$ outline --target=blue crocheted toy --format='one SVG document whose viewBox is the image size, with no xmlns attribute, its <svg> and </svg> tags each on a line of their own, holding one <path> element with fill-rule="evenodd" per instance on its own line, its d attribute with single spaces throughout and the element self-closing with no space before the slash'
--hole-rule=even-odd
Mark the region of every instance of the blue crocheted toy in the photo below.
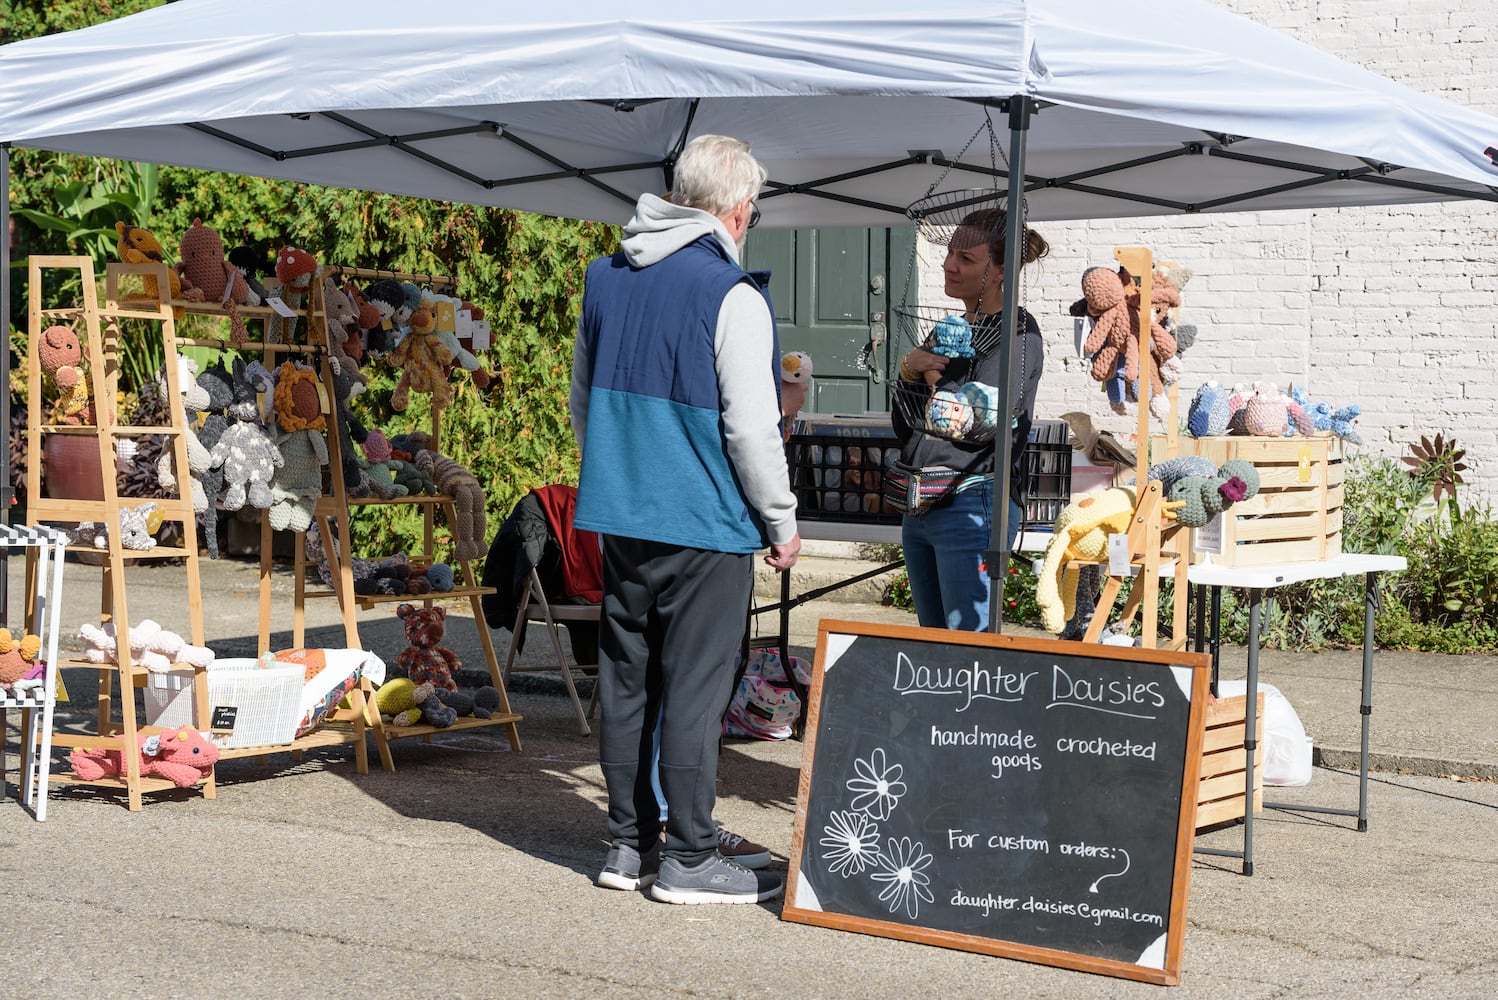
<svg viewBox="0 0 1498 1000">
<path fill-rule="evenodd" d="M 1353 426 L 1353 421 L 1362 413 L 1359 405 L 1353 404 L 1334 410 L 1330 404 L 1325 402 L 1311 402 L 1308 395 L 1302 387 L 1291 385 L 1291 396 L 1310 418 L 1313 425 L 1317 430 L 1329 431 L 1352 444 L 1362 446 L 1364 441 Z"/>
<path fill-rule="evenodd" d="M 950 358 L 957 357 L 973 357 L 975 352 L 972 346 L 972 330 L 970 325 L 962 316 L 950 315 L 939 321 L 933 331 L 933 343 L 929 349 L 933 352 Z"/>
<path fill-rule="evenodd" d="M 1230 404 L 1231 392 L 1215 382 L 1209 381 L 1198 387 L 1188 410 L 1187 431 L 1193 437 L 1219 436 L 1226 433 L 1232 412 Z"/>
</svg>

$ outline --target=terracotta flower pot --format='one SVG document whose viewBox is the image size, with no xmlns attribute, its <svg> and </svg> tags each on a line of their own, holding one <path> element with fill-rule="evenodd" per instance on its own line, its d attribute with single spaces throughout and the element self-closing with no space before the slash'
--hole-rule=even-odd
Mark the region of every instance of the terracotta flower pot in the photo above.
<svg viewBox="0 0 1498 1000">
<path fill-rule="evenodd" d="M 97 441 L 91 437 L 53 434 L 46 438 L 43 450 L 44 462 L 43 473 L 44 489 L 47 496 L 60 499 L 104 500 L 104 487 L 102 469 Z"/>
</svg>

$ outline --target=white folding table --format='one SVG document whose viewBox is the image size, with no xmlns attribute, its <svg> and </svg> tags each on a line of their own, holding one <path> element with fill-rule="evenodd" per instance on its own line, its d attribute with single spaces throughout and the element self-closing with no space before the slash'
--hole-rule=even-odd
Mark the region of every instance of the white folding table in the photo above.
<svg viewBox="0 0 1498 1000">
<path fill-rule="evenodd" d="M 1228 567 L 1205 562 L 1188 567 L 1188 584 L 1219 591 L 1226 586 L 1247 590 L 1250 610 L 1247 659 L 1245 807 L 1243 849 L 1196 848 L 1197 853 L 1242 858 L 1244 875 L 1253 875 L 1253 836 L 1254 814 L 1252 804 L 1259 662 L 1263 598 L 1279 586 L 1307 581 L 1361 575 L 1365 576 L 1365 602 L 1361 692 L 1361 732 L 1359 801 L 1357 809 L 1351 809 L 1264 802 L 1265 807 L 1357 817 L 1358 832 L 1367 831 L 1368 768 L 1372 695 L 1375 614 L 1379 607 L 1378 578 L 1381 573 L 1403 571 L 1407 565 L 1405 557 L 1367 554 L 1342 554 L 1326 561 L 1255 567 Z M 1219 626 L 1218 615 L 1213 614 L 1210 628 L 1214 660 L 1214 685 Z"/>
</svg>

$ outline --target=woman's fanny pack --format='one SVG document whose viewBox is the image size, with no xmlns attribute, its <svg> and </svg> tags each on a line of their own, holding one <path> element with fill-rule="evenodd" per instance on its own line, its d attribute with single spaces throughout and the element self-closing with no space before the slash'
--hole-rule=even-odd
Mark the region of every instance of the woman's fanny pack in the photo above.
<svg viewBox="0 0 1498 1000">
<path fill-rule="evenodd" d="M 883 471 L 882 494 L 886 508 L 905 515 L 921 516 L 953 495 L 958 485 L 967 473 L 946 468 L 934 469 L 913 468 L 896 459 Z"/>
</svg>

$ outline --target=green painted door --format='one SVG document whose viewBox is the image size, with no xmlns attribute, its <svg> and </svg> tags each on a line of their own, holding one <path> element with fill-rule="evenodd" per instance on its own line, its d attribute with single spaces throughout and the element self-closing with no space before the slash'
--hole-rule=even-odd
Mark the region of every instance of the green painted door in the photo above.
<svg viewBox="0 0 1498 1000">
<path fill-rule="evenodd" d="M 745 250 L 745 268 L 772 271 L 771 290 L 782 352 L 800 350 L 811 356 L 814 368 L 813 391 L 806 405 L 807 412 L 851 414 L 888 410 L 888 394 L 883 374 L 890 370 L 891 303 L 902 303 L 913 249 L 912 229 L 822 229 L 758 231 L 750 233 Z M 878 372 L 877 377 L 863 361 L 867 359 Z"/>
</svg>

